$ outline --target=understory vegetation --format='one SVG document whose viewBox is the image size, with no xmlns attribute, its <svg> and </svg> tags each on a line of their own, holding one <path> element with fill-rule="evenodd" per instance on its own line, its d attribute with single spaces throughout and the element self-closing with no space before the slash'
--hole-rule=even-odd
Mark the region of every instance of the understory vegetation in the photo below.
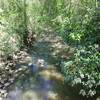
<svg viewBox="0 0 100 100">
<path fill-rule="evenodd" d="M 54 34 L 60 36 L 63 40 L 65 44 L 67 44 L 74 49 L 73 55 L 68 59 L 61 60 L 61 61 L 59 65 L 61 73 L 64 75 L 65 83 L 73 87 L 74 88 L 75 87 L 79 88 L 79 89 L 78 93 L 83 96 L 87 98 L 92 97 L 96 97 L 100 96 L 100 1 L 98 0 L 0 0 L 0 51 L 1 55 L 5 55 L 7 56 L 25 47 L 32 48 L 30 47 L 34 45 L 35 39 L 36 37 L 47 34 Z"/>
</svg>

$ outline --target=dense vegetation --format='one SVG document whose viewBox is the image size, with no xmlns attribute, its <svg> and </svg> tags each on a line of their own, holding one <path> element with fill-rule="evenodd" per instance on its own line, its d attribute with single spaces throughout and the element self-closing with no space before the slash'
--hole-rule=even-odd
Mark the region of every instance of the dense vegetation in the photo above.
<svg viewBox="0 0 100 100">
<path fill-rule="evenodd" d="M 80 87 L 78 92 L 84 96 L 89 97 L 97 96 L 100 95 L 100 1 L 98 0 L 28 0 L 0 0 L 0 34 L 1 36 L 3 32 L 3 34 L 2 38 L 0 37 L 0 50 L 6 54 L 7 55 L 18 50 L 22 47 L 25 46 L 29 46 L 33 40 L 30 41 L 30 43 L 28 38 L 33 37 L 34 39 L 34 35 L 41 35 L 46 33 L 53 34 L 51 33 L 61 36 L 64 42 L 74 48 L 74 52 L 73 56 L 66 60 L 62 62 L 61 63 L 60 68 L 65 78 L 65 82 L 67 85 L 67 83 L 74 87 L 76 86 Z"/>
</svg>

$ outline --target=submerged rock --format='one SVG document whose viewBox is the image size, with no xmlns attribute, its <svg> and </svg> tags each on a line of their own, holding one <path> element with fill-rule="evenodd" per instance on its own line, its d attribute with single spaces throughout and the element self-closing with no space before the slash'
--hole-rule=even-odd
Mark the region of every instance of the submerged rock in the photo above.
<svg viewBox="0 0 100 100">
<path fill-rule="evenodd" d="M 35 65 L 31 63 L 28 64 L 29 70 L 33 73 L 39 72 L 37 71 L 39 70 L 38 66 Z"/>
</svg>

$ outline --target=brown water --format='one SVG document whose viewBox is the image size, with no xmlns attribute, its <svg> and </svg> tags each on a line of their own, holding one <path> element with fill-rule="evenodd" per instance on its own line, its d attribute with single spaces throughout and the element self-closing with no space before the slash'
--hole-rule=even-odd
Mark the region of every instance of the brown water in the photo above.
<svg viewBox="0 0 100 100">
<path fill-rule="evenodd" d="M 48 65 L 47 62 L 44 62 L 42 67 L 41 67 L 41 71 L 40 69 L 36 70 L 33 69 L 29 70 L 27 74 L 22 76 L 22 77 L 19 78 L 11 88 L 9 92 L 8 97 L 9 99 L 6 100 L 13 100 L 13 99 L 13 98 L 17 98 L 18 99 L 14 99 L 15 100 L 22 99 L 20 100 L 67 100 L 65 99 L 64 99 L 65 97 L 63 97 L 62 88 L 63 86 L 63 81 L 64 83 L 63 77 L 57 70 L 53 65 Z M 33 62 L 34 66 L 35 66 L 40 68 L 40 65 L 38 64 L 36 64 L 36 59 L 35 57 Z M 38 58 L 37 61 L 38 63 Z M 40 58 L 39 60 L 41 60 Z M 13 97 L 14 96 L 16 97 Z M 63 98 L 63 99 L 62 98 L 62 96 Z"/>
</svg>

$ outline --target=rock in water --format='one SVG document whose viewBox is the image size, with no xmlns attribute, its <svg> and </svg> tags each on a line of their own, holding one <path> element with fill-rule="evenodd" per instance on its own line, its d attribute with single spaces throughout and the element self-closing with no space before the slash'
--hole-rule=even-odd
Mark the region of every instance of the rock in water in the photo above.
<svg viewBox="0 0 100 100">
<path fill-rule="evenodd" d="M 28 66 L 31 72 L 34 73 L 38 72 L 38 67 L 35 65 L 31 63 L 28 65 Z"/>
</svg>

